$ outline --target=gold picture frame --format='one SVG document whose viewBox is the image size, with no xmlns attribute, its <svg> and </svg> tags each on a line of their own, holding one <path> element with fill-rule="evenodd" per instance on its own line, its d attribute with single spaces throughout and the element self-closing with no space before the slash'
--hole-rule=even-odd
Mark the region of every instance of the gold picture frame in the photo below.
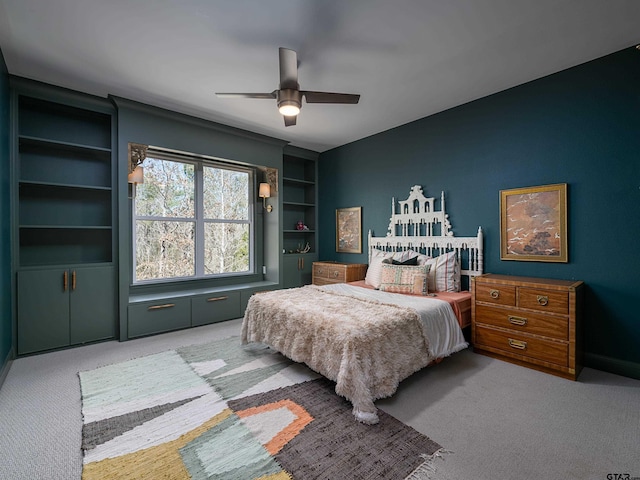
<svg viewBox="0 0 640 480">
<path fill-rule="evenodd" d="M 567 184 L 557 184 L 513 189 L 500 191 L 500 246 L 501 260 L 535 261 L 546 262 L 568 262 L 567 229 Z"/>
<path fill-rule="evenodd" d="M 349 208 L 341 208 L 336 210 L 336 252 L 343 253 L 362 253 L 362 232 L 361 215 L 362 207 L 351 207 Z"/>
</svg>

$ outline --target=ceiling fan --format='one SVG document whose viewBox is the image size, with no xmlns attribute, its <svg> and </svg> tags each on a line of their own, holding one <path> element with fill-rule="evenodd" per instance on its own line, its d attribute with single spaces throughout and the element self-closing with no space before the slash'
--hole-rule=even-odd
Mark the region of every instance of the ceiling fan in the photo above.
<svg viewBox="0 0 640 480">
<path fill-rule="evenodd" d="M 360 95 L 354 94 L 308 91 L 301 90 L 298 81 L 298 74 L 297 53 L 293 50 L 280 47 L 279 52 L 280 82 L 278 89 L 270 93 L 216 93 L 217 97 L 227 98 L 275 99 L 280 112 L 284 117 L 285 126 L 291 126 L 296 124 L 296 120 L 302 106 L 302 97 L 306 98 L 306 103 L 345 104 L 355 104 L 359 102 Z"/>
</svg>

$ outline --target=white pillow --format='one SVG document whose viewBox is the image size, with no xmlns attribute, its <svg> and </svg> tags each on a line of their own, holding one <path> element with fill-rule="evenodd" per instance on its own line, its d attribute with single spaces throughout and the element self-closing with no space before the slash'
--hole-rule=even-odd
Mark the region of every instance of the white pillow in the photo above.
<svg viewBox="0 0 640 480">
<path fill-rule="evenodd" d="M 380 285 L 381 281 L 382 261 L 386 258 L 392 258 L 392 252 L 384 252 L 373 248 L 370 261 L 366 274 L 365 279 L 365 284 L 372 286 L 374 288 L 378 289 Z"/>
<path fill-rule="evenodd" d="M 428 258 L 425 260 L 419 258 L 419 262 L 423 260 L 425 265 L 431 265 L 430 269 L 428 273 L 428 288 L 430 292 L 436 291 L 451 292 L 460 292 L 460 268 L 455 251 L 453 251 L 441 255 L 435 258 Z"/>
</svg>

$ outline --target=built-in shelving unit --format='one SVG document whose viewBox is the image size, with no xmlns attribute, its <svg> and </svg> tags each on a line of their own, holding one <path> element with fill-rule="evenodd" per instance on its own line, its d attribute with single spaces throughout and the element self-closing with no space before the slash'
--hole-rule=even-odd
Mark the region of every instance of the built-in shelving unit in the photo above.
<svg viewBox="0 0 640 480">
<path fill-rule="evenodd" d="M 16 243 L 14 262 L 17 280 L 17 344 L 19 355 L 116 337 L 115 299 L 114 231 L 114 109 L 108 101 L 79 95 L 37 84 L 32 92 L 33 83 L 16 81 L 13 86 L 14 180 L 15 201 L 13 226 Z"/>
<path fill-rule="evenodd" d="M 294 151 L 290 153 L 285 152 L 283 159 L 283 227 L 284 283 L 285 288 L 311 283 L 312 263 L 317 260 L 317 211 L 316 207 L 317 197 L 317 154 L 310 152 Z M 307 226 L 308 230 L 299 230 L 295 227 L 300 220 Z M 305 253 L 301 253 L 308 246 L 309 250 Z"/>
</svg>

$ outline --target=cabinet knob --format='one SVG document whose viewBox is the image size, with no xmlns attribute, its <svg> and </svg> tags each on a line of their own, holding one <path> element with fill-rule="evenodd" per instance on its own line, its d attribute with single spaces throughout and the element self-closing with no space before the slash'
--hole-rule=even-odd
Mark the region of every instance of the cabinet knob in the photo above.
<svg viewBox="0 0 640 480">
<path fill-rule="evenodd" d="M 491 298 L 495 299 L 499 298 L 500 293 L 499 290 L 493 289 L 492 290 L 491 288 L 490 293 Z"/>
<path fill-rule="evenodd" d="M 549 301 L 549 296 L 539 295 L 537 297 L 537 301 L 539 305 L 544 306 L 546 306 L 547 305 Z"/>
</svg>

